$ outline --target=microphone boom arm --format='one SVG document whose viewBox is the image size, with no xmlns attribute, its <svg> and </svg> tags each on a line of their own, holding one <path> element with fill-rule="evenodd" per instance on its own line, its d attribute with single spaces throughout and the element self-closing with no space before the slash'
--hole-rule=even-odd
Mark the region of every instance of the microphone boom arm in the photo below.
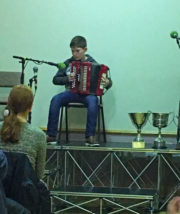
<svg viewBox="0 0 180 214">
<path fill-rule="evenodd" d="M 30 58 L 23 57 L 19 56 L 13 56 L 13 58 L 21 60 L 18 62 L 22 64 L 22 70 L 20 79 L 20 83 L 23 84 L 24 84 L 24 75 L 25 65 L 25 61 L 31 61 L 35 63 L 40 64 L 44 63 L 52 66 L 56 66 L 57 68 L 61 68 L 62 66 L 62 69 L 65 65 L 66 64 L 62 65 L 62 63 L 57 64 L 59 63 L 50 62 L 42 60 L 38 60 Z"/>
<path fill-rule="evenodd" d="M 57 66 L 58 68 L 58 63 L 55 63 L 42 60 L 38 60 L 30 58 L 23 57 L 17 56 L 13 56 L 13 58 L 14 58 L 26 61 L 32 61 L 36 63 L 41 64 L 43 63 L 48 64 L 53 66 Z"/>
</svg>

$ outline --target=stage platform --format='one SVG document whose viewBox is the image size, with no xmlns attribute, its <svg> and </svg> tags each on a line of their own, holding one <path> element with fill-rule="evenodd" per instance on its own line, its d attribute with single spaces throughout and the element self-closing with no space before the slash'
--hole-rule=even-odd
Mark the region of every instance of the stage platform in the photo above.
<svg viewBox="0 0 180 214">
<path fill-rule="evenodd" d="M 92 147 L 88 146 L 85 145 L 85 142 L 81 141 L 69 141 L 71 142 L 62 141 L 61 143 L 55 142 L 48 144 L 47 149 L 50 150 L 60 150 L 58 149 L 67 150 L 88 150 L 88 151 L 92 150 L 97 151 L 119 151 L 144 152 L 155 152 L 174 153 L 180 153 L 180 150 L 176 150 L 176 145 L 173 141 L 173 143 L 169 142 L 166 143 L 167 147 L 167 149 L 153 149 L 153 143 L 146 143 L 144 149 L 136 149 L 132 148 L 132 143 L 130 142 L 109 142 L 105 143 L 101 142 L 99 146 Z"/>
<path fill-rule="evenodd" d="M 170 142 L 167 142 L 167 149 L 152 149 L 153 144 L 148 143 L 144 149 L 133 149 L 130 142 L 113 142 L 101 143 L 99 147 L 86 147 L 84 142 L 72 141 L 68 143 L 62 142 L 60 144 L 47 146 L 48 152 L 47 169 L 52 170 L 48 177 L 50 189 L 52 190 L 52 194 L 56 199 L 60 197 L 67 202 L 73 196 L 76 198 L 81 196 L 88 197 L 87 189 L 97 190 L 98 187 L 100 192 L 96 192 L 97 198 L 102 198 L 105 196 L 111 195 L 109 191 L 119 190 L 119 191 L 123 189 L 127 191 L 125 195 L 121 194 L 116 194 L 114 200 L 119 199 L 123 195 L 125 200 L 126 198 L 131 196 L 130 191 L 146 191 L 144 190 L 154 191 L 152 195 L 149 191 L 149 198 L 148 201 L 151 207 L 155 200 L 155 204 L 152 209 L 165 210 L 168 202 L 174 195 L 179 194 L 180 184 L 180 165 L 179 163 L 180 151 L 175 149 L 176 145 Z M 91 197 L 95 196 L 91 191 Z M 134 198 L 138 199 L 135 193 Z M 116 204 L 113 205 L 117 208 Z M 77 191 L 78 188 L 80 192 Z"/>
<path fill-rule="evenodd" d="M 142 214 L 142 207 L 139 212 L 138 208 L 146 205 L 146 213 L 153 213 L 154 209 L 154 203 L 156 200 L 157 195 L 155 190 L 145 189 L 132 190 L 127 188 L 119 188 L 97 187 L 77 187 L 73 186 L 75 187 L 71 187 L 59 188 L 51 192 L 51 197 L 52 213 L 54 210 L 54 201 L 58 200 L 61 202 L 65 202 L 67 206 L 62 209 L 58 210 L 58 213 L 65 213 L 69 210 L 76 208 L 76 210 L 82 210 L 78 213 L 100 213 L 100 214 L 104 213 L 118 213 L 124 211 L 133 213 Z M 95 202 L 99 204 L 99 206 L 95 208 L 94 206 L 83 207 L 82 205 L 92 204 L 90 203 Z M 77 201 L 72 201 L 71 199 L 76 197 L 83 198 L 83 203 L 82 201 L 77 203 Z M 108 211 L 107 207 L 114 207 L 114 209 L 111 208 L 111 211 L 109 212 Z M 117 199 L 122 199 L 127 201 L 119 200 Z"/>
</svg>

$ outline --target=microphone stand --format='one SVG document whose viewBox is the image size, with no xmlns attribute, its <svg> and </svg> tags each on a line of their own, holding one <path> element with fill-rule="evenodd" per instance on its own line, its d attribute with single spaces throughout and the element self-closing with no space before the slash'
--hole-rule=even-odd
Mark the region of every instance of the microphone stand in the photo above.
<svg viewBox="0 0 180 214">
<path fill-rule="evenodd" d="M 22 70 L 20 79 L 20 83 L 23 84 L 24 84 L 24 80 L 25 62 L 27 61 L 31 61 L 37 64 L 41 64 L 43 63 L 58 67 L 58 64 L 56 63 L 40 60 L 36 60 L 31 58 L 27 58 L 19 56 L 14 56 L 12 57 L 21 61 L 18 62 L 22 64 Z M 37 71 L 34 71 L 34 76 L 31 78 L 29 80 L 28 87 L 29 85 L 32 90 L 33 81 L 35 83 L 34 86 L 35 91 L 34 96 L 34 98 L 36 93 L 37 87 Z M 31 118 L 32 118 L 31 116 L 32 112 L 30 112 L 28 116 L 28 122 L 31 123 Z"/>
<path fill-rule="evenodd" d="M 14 56 L 12 57 L 21 60 L 18 62 L 22 64 L 22 69 L 21 73 L 20 82 L 22 84 L 24 84 L 24 77 L 25 75 L 24 76 L 25 66 L 25 62 L 28 61 L 32 61 L 36 63 L 40 64 L 44 62 L 44 63 L 48 63 L 45 61 L 35 60 L 30 58 L 26 58 L 18 56 Z"/>
<path fill-rule="evenodd" d="M 24 79 L 24 73 L 25 65 L 25 61 L 31 61 L 37 64 L 42 64 L 43 63 L 58 67 L 58 63 L 55 63 L 42 60 L 38 60 L 30 58 L 27 58 L 26 56 L 26 58 L 18 56 L 13 56 L 13 58 L 20 59 L 21 60 L 20 63 L 22 63 L 22 75 Z"/>
<path fill-rule="evenodd" d="M 20 79 L 20 83 L 23 84 L 24 84 L 24 77 L 25 63 L 25 59 L 22 59 L 19 63 L 23 64 L 22 65 L 22 70 Z"/>
<path fill-rule="evenodd" d="M 179 150 L 180 150 L 180 103 L 179 101 L 179 106 L 178 119 L 177 133 L 177 142 L 176 149 Z"/>
<path fill-rule="evenodd" d="M 34 90 L 35 88 L 34 96 L 34 98 L 37 90 L 37 74 L 34 73 L 34 75 L 31 79 L 30 77 L 28 85 L 32 90 L 33 81 L 34 83 Z M 32 113 L 33 112 L 29 112 L 28 119 L 28 121 L 31 125 Z"/>
<path fill-rule="evenodd" d="M 176 38 L 176 41 L 179 48 L 180 50 L 180 43 L 179 42 L 180 38 L 178 38 L 180 37 Z"/>
<path fill-rule="evenodd" d="M 20 61 L 18 62 L 22 64 L 21 68 L 22 66 L 22 69 L 20 79 L 20 83 L 23 84 L 24 84 L 24 77 L 25 63 L 26 59 L 22 57 L 13 56 L 13 58 L 16 58 L 20 60 Z"/>
</svg>

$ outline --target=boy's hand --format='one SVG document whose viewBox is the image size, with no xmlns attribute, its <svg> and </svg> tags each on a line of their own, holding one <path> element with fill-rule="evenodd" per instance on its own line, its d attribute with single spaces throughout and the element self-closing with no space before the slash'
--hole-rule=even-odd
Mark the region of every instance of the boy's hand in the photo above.
<svg viewBox="0 0 180 214">
<path fill-rule="evenodd" d="M 178 197 L 175 197 L 169 202 L 168 207 L 167 213 L 170 214 L 180 214 L 180 197 L 176 196 Z"/>
<path fill-rule="evenodd" d="M 75 73 L 73 72 L 71 73 L 69 74 L 71 75 L 68 75 L 69 82 L 73 81 L 75 77 Z"/>
<path fill-rule="evenodd" d="M 109 84 L 109 79 L 107 77 L 103 77 L 102 75 L 101 82 L 104 88 L 106 88 Z"/>
</svg>

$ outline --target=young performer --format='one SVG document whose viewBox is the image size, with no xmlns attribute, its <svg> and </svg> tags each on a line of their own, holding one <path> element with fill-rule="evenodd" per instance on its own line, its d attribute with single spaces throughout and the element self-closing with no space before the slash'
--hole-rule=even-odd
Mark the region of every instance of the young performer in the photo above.
<svg viewBox="0 0 180 214">
<path fill-rule="evenodd" d="M 86 129 L 85 133 L 86 141 L 89 145 L 94 145 L 94 140 L 96 125 L 98 110 L 98 100 L 97 96 L 93 95 L 82 95 L 75 93 L 70 92 L 69 88 L 70 82 L 74 79 L 73 73 L 70 73 L 72 61 L 93 62 L 91 63 L 96 62 L 90 55 L 86 54 L 87 48 L 87 43 L 85 38 L 81 36 L 76 36 L 70 41 L 70 46 L 72 53 L 72 57 L 68 59 L 64 62 L 66 67 L 62 69 L 59 69 L 53 79 L 53 83 L 56 85 L 65 85 L 66 90 L 63 92 L 58 94 L 53 97 L 50 104 L 48 121 L 47 130 L 47 142 L 56 141 L 58 123 L 60 108 L 64 105 L 66 105 L 71 102 L 77 102 L 85 104 L 87 107 L 87 118 Z M 104 88 L 109 89 L 112 85 L 111 79 L 103 76 L 101 80 Z"/>
</svg>

